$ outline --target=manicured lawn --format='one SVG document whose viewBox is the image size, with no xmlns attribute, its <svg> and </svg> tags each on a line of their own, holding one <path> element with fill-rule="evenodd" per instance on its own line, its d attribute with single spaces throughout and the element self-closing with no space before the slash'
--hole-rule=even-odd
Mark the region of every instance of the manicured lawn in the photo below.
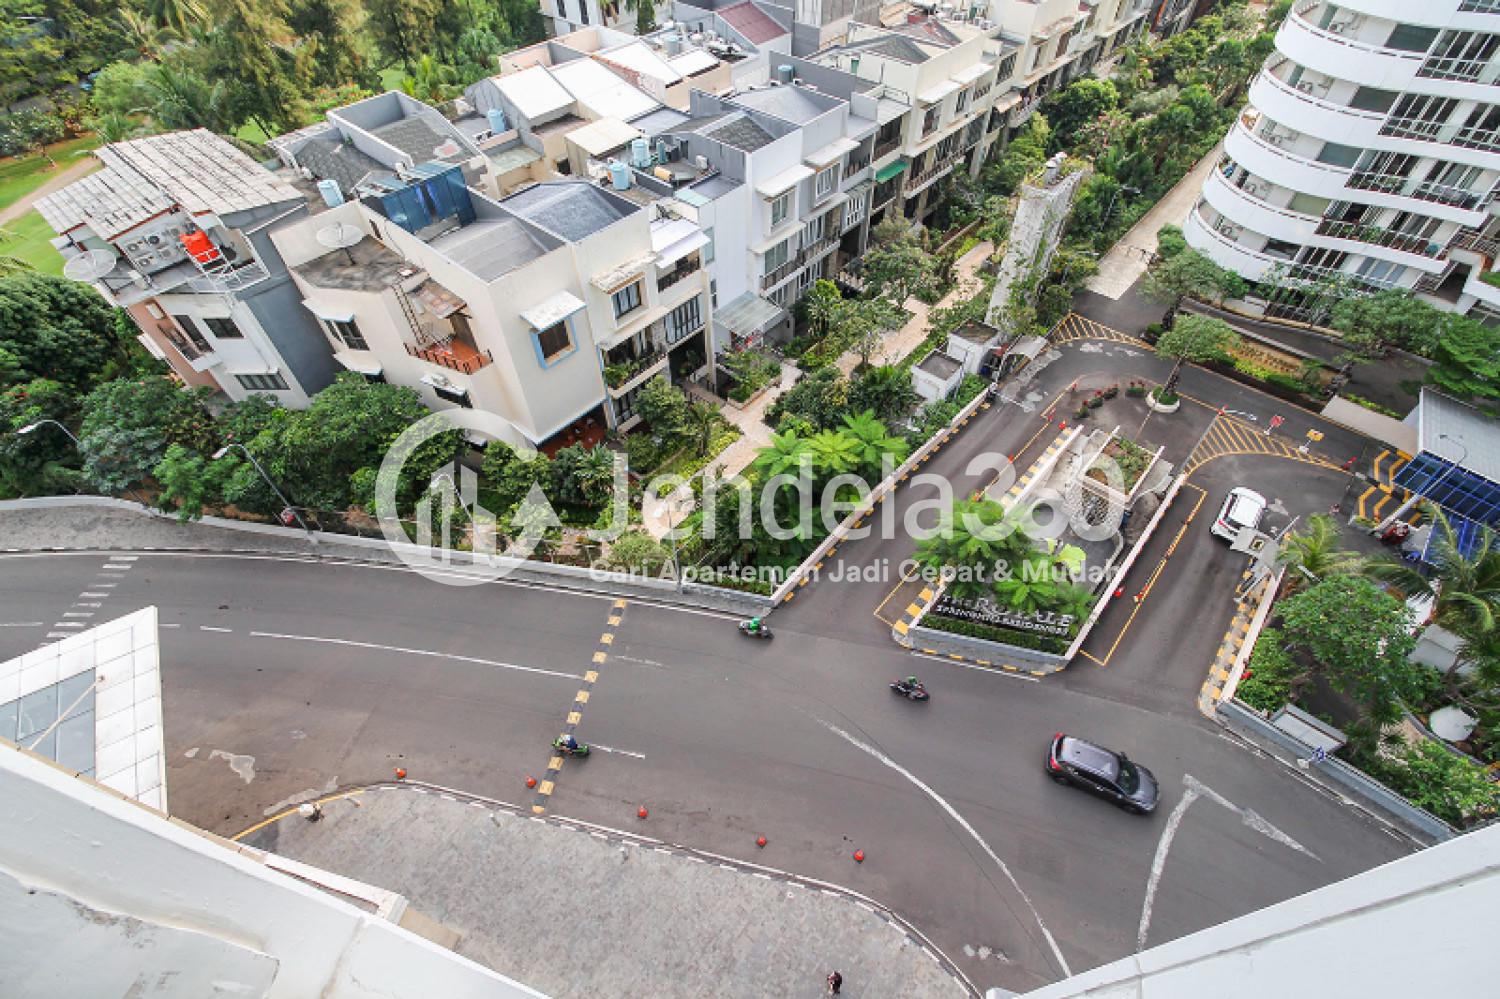
<svg viewBox="0 0 1500 999">
<path fill-rule="evenodd" d="M 63 275 L 63 259 L 48 241 L 57 235 L 35 210 L 32 210 L 5 226 L 7 233 L 12 233 L 15 239 L 0 243 L 0 257 L 17 257 L 46 275 Z"/>
<path fill-rule="evenodd" d="M 40 272 L 56 275 L 62 275 L 63 259 L 48 242 L 57 235 L 36 211 L 32 210 L 22 217 L 11 222 L 4 228 L 17 237 L 0 243 L 0 256 L 16 257 L 30 264 Z"/>
<path fill-rule="evenodd" d="M 31 154 L 19 159 L 7 158 L 0 161 L 0 206 L 9 205 L 48 181 L 56 173 L 42 156 Z M 49 147 L 49 153 L 58 165 L 56 170 L 64 170 L 81 156 L 100 145 L 100 140 L 96 135 L 90 134 L 85 136 L 54 144 Z"/>
<path fill-rule="evenodd" d="M 236 131 L 235 136 L 242 140 L 259 145 L 265 143 L 269 137 L 261 127 L 254 122 L 247 122 Z"/>
<path fill-rule="evenodd" d="M 406 74 L 403 66 L 397 65 L 379 71 L 380 86 L 382 91 L 400 90 L 402 82 Z"/>
</svg>

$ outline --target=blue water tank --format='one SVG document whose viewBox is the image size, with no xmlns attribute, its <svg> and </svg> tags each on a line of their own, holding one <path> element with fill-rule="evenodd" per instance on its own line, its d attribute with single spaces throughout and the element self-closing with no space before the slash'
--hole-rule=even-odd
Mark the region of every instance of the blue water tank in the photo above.
<svg viewBox="0 0 1500 999">
<path fill-rule="evenodd" d="M 788 84 L 792 82 L 794 78 L 794 68 L 788 64 L 782 64 L 777 67 L 776 78 L 778 83 Z"/>
<path fill-rule="evenodd" d="M 508 124 L 503 110 L 496 108 L 486 111 L 486 117 L 491 131 L 495 134 L 501 134 L 508 130 Z"/>
<path fill-rule="evenodd" d="M 631 172 L 629 166 L 617 160 L 610 160 L 609 168 L 613 189 L 618 190 L 627 190 L 631 185 Z"/>
<path fill-rule="evenodd" d="M 639 137 L 631 141 L 631 164 L 637 168 L 644 169 L 651 165 L 651 159 L 648 139 Z"/>
<path fill-rule="evenodd" d="M 657 162 L 664 164 L 668 161 L 668 145 L 665 139 L 658 138 L 656 145 L 656 150 Z"/>
<path fill-rule="evenodd" d="M 317 189 L 328 207 L 335 207 L 344 203 L 344 198 L 337 181 L 330 179 L 322 179 L 317 182 Z"/>
</svg>

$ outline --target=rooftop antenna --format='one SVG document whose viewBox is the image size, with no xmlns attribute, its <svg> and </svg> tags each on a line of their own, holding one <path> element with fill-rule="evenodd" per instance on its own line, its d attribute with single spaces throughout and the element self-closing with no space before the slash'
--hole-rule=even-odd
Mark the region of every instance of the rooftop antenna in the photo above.
<svg viewBox="0 0 1500 999">
<path fill-rule="evenodd" d="M 68 260 L 64 265 L 63 272 L 66 277 L 74 281 L 91 283 L 100 279 L 114 268 L 118 256 L 113 251 L 106 249 L 89 249 Z"/>
<path fill-rule="evenodd" d="M 359 227 L 347 223 L 337 222 L 316 231 L 315 238 L 320 244 L 331 249 L 343 249 L 351 265 L 357 263 L 350 248 L 361 241 L 365 234 Z"/>
</svg>

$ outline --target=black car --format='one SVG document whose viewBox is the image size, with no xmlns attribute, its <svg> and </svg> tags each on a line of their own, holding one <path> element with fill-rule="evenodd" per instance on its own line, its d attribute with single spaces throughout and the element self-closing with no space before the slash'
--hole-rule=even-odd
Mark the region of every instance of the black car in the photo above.
<svg viewBox="0 0 1500 999">
<path fill-rule="evenodd" d="M 1059 732 L 1054 735 L 1048 752 L 1046 769 L 1049 776 L 1058 783 L 1075 785 L 1114 802 L 1127 811 L 1139 814 L 1151 813 L 1156 807 L 1159 799 L 1159 787 L 1154 775 L 1146 768 L 1129 760 L 1125 755 Z"/>
</svg>

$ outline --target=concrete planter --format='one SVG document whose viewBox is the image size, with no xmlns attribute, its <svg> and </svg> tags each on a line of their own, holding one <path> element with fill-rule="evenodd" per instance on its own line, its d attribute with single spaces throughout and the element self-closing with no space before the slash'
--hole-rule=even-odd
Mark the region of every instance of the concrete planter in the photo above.
<svg viewBox="0 0 1500 999">
<path fill-rule="evenodd" d="M 732 398 L 727 398 L 726 401 L 729 406 L 739 410 L 744 410 L 755 404 L 757 401 L 771 391 L 778 383 L 774 382 L 763 387 L 751 395 L 746 401 L 742 402 L 737 401 Z"/>
<path fill-rule="evenodd" d="M 1163 404 L 1157 401 L 1155 392 L 1151 391 L 1146 394 L 1145 399 L 1146 404 L 1149 409 L 1155 412 L 1163 414 L 1168 414 L 1175 413 L 1181 407 L 1181 400 L 1180 396 L 1172 404 Z"/>
</svg>

